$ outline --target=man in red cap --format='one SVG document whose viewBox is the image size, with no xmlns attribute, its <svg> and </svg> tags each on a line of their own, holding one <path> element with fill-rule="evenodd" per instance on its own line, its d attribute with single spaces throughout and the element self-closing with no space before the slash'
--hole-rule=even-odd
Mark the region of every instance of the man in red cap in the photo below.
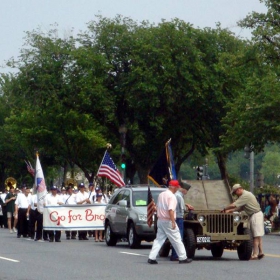
<svg viewBox="0 0 280 280">
<path fill-rule="evenodd" d="M 167 237 L 178 255 L 180 265 L 184 263 L 189 263 L 193 260 L 187 258 L 185 248 L 181 238 L 180 232 L 178 227 L 176 223 L 176 210 L 177 200 L 175 196 L 176 191 L 180 188 L 179 182 L 176 180 L 169 181 L 169 186 L 167 190 L 161 193 L 158 198 L 157 207 L 157 218 L 158 216 L 157 225 L 157 233 L 156 238 L 154 241 L 152 249 L 149 255 L 148 264 L 157 264 L 156 257 Z"/>
</svg>

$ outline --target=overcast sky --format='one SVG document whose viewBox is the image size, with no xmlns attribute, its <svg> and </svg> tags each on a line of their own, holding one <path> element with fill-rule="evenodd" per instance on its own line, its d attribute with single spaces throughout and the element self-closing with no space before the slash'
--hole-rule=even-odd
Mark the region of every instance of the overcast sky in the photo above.
<svg viewBox="0 0 280 280">
<path fill-rule="evenodd" d="M 236 22 L 242 19 L 249 13 L 253 11 L 262 12 L 266 12 L 266 7 L 258 0 L 0 0 L 0 32 L 1 36 L 0 51 L 0 65 L 4 65 L 5 61 L 12 57 L 17 57 L 24 43 L 25 31 L 30 31 L 39 27 L 45 31 L 49 30 L 51 24 L 57 23 L 61 34 L 67 33 L 74 28 L 74 35 L 81 30 L 84 31 L 87 29 L 87 22 L 94 20 L 97 14 L 107 17 L 113 18 L 118 14 L 131 18 L 136 21 L 148 20 L 151 22 L 157 23 L 164 19 L 169 20 L 174 18 L 178 18 L 190 23 L 199 28 L 210 27 L 215 28 L 216 22 L 220 22 L 223 28 L 228 28 L 238 36 L 245 37 L 250 37 L 250 31 L 246 30 L 242 30 L 237 26 Z M 8 67 L 0 68 L 0 72 L 9 72 Z"/>
</svg>

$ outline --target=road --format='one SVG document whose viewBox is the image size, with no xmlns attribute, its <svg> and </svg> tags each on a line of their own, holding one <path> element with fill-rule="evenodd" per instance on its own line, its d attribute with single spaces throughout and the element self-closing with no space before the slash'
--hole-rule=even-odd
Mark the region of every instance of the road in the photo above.
<svg viewBox="0 0 280 280">
<path fill-rule="evenodd" d="M 0 280 L 27 280 L 88 279 L 100 279 L 113 280 L 120 279 L 124 280 L 128 279 L 139 280 L 151 279 L 155 280 L 160 279 L 188 279 L 197 280 L 204 279 L 211 280 L 224 279 L 228 280 L 232 279 L 261 280 L 280 279 L 280 235 L 268 235 L 264 236 L 264 251 L 266 256 L 263 260 L 251 261 L 239 261 L 236 251 L 225 251 L 221 259 L 213 259 L 210 251 L 205 250 L 197 251 L 194 261 L 190 264 L 184 264 L 180 265 L 176 262 L 172 262 L 167 258 L 158 258 L 159 265 L 151 265 L 147 264 L 148 255 L 151 248 L 151 243 L 143 243 L 140 249 L 130 249 L 125 242 L 119 243 L 114 247 L 109 247 L 104 243 L 96 243 L 92 238 L 88 241 L 66 240 L 64 232 L 62 235 L 62 243 L 37 242 L 22 238 L 18 239 L 15 234 L 10 234 L 8 230 L 0 228 Z"/>
</svg>

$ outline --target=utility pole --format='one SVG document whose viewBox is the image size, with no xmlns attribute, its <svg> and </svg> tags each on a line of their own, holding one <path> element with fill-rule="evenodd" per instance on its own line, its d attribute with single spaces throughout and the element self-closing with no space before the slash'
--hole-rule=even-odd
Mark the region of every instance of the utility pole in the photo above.
<svg viewBox="0 0 280 280">
<path fill-rule="evenodd" d="M 250 160 L 250 192 L 252 192 L 253 194 L 254 188 L 254 150 L 253 152 L 254 147 L 253 145 L 249 146 L 247 144 L 244 148 L 244 157 Z"/>
</svg>

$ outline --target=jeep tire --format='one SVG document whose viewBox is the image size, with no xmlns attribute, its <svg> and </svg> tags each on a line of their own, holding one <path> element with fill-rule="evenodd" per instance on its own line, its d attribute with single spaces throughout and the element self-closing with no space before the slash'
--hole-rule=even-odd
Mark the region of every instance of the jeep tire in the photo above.
<svg viewBox="0 0 280 280">
<path fill-rule="evenodd" d="M 192 228 L 185 228 L 184 231 L 184 243 L 188 259 L 189 258 L 194 258 L 196 247 L 196 239 L 195 234 Z"/>
<path fill-rule="evenodd" d="M 243 229 L 243 233 L 244 235 L 248 235 L 250 236 L 250 240 L 243 241 L 237 248 L 237 250 L 238 256 L 240 260 L 246 260 L 248 261 L 251 257 L 252 252 L 253 248 L 253 240 L 252 235 L 250 229 L 246 228 Z"/>
</svg>

